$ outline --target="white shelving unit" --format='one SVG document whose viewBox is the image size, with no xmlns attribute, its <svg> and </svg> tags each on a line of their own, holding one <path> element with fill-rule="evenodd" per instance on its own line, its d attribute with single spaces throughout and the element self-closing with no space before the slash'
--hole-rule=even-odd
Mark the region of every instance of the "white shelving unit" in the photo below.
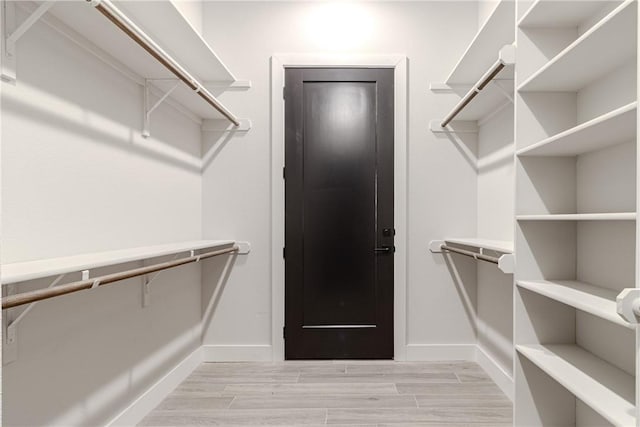
<svg viewBox="0 0 640 427">
<path fill-rule="evenodd" d="M 634 221 L 636 218 L 636 213 L 632 212 L 626 212 L 622 213 L 591 213 L 569 214 L 552 214 L 530 215 L 519 215 L 515 218 L 519 221 Z"/>
<path fill-rule="evenodd" d="M 205 249 L 219 249 L 231 246 L 237 242 L 233 240 L 205 240 L 201 241 L 193 241 L 109 251 L 47 259 L 5 264 L 1 265 L 1 284 L 5 285 L 47 277 L 103 267 L 135 261 Z M 245 242 L 241 250 L 248 251 L 248 247 Z"/>
<path fill-rule="evenodd" d="M 462 85 L 470 85 L 477 81 L 494 63 L 501 48 L 506 45 L 512 44 L 514 40 L 513 21 L 515 6 L 515 1 L 500 1 L 486 21 L 479 30 L 447 78 L 445 84 L 449 86 Z"/>
<path fill-rule="evenodd" d="M 229 122 L 223 115 L 186 85 L 149 53 L 140 46 L 90 4 L 84 1 L 70 2 L 53 2 L 48 10 L 40 19 L 79 45 L 141 85 L 148 87 L 155 96 L 152 102 L 160 100 L 165 93 L 172 104 L 189 116 L 201 121 L 204 130 L 226 130 Z M 113 1 L 114 5 L 158 46 L 168 54 L 202 86 L 210 91 L 219 92 L 229 87 L 250 88 L 250 82 L 237 80 L 220 58 L 171 1 L 145 1 L 141 2 Z M 16 15 L 27 15 L 37 10 L 31 5 L 18 2 L 18 6 L 14 7 Z M 16 51 L 15 58 L 16 76 L 3 75 L 3 78 L 15 78 L 19 81 L 20 55 Z M 248 130 L 252 124 L 246 119 L 240 119 L 241 125 L 234 130 Z"/>
<path fill-rule="evenodd" d="M 533 292 L 591 314 L 616 324 L 633 329 L 634 326 L 623 320 L 621 316 L 617 314 L 616 299 L 618 292 L 608 289 L 577 281 L 557 280 L 552 281 L 548 280 L 529 281 L 523 280 L 517 281 L 517 286 L 527 289 Z"/>
<path fill-rule="evenodd" d="M 520 92 L 534 91 L 538 92 L 551 91 L 577 91 L 590 83 L 634 58 L 637 50 L 636 24 L 637 20 L 637 0 L 627 0 L 572 43 L 525 81 L 517 87 Z"/>
<path fill-rule="evenodd" d="M 637 116 L 637 0 L 591 1 L 517 0 L 516 42 L 518 46 L 515 87 L 516 141 L 516 231 L 515 246 L 518 257 L 515 274 L 514 315 L 515 373 L 514 425 L 640 426 L 636 391 L 637 327 L 620 316 L 618 299 L 623 289 L 637 287 Z"/>
<path fill-rule="evenodd" d="M 580 2 L 576 1 L 540 0 L 533 1 L 533 3 L 520 19 L 517 25 L 521 28 L 562 28 L 577 27 L 606 7 L 615 2 L 612 0 L 597 0 Z M 623 3 L 619 0 L 618 3 Z"/>
<path fill-rule="evenodd" d="M 632 140 L 635 136 L 637 124 L 637 102 L 633 102 L 610 112 L 606 113 L 586 122 L 539 142 L 517 151 L 518 156 L 575 156 L 602 149 Z"/>
<path fill-rule="evenodd" d="M 616 426 L 635 426 L 635 378 L 614 366 L 573 345 L 517 345 L 517 351 L 533 363 L 603 417 Z"/>
<path fill-rule="evenodd" d="M 433 132 L 442 132 L 446 131 L 461 132 L 460 127 L 455 123 L 479 121 L 512 102 L 514 89 L 513 88 L 515 50 L 512 45 L 514 40 L 513 24 L 515 5 L 514 1 L 503 0 L 498 3 L 491 14 L 482 26 L 453 69 L 444 84 L 432 83 L 430 88 L 434 91 L 455 92 L 461 95 L 461 100 L 453 106 L 450 113 L 445 117 L 456 116 L 450 126 L 441 127 L 442 120 L 435 120 L 430 123 L 430 127 Z M 497 67 L 501 68 L 494 74 Z"/>
</svg>

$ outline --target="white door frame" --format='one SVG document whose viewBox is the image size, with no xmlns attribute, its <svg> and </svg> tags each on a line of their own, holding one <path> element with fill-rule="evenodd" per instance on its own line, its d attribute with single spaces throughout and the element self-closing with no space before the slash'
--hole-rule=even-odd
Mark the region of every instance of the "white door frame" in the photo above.
<svg viewBox="0 0 640 427">
<path fill-rule="evenodd" d="M 284 245 L 285 222 L 284 217 L 284 199 L 285 189 L 283 177 L 285 136 L 284 105 L 283 93 L 285 68 L 308 67 L 394 68 L 394 218 L 396 231 L 395 242 L 396 250 L 394 260 L 394 360 L 406 360 L 406 332 L 407 244 L 407 178 L 408 174 L 407 111 L 407 59 L 405 55 L 338 55 L 304 54 L 277 54 L 271 57 L 271 175 L 272 245 L 271 252 L 272 274 L 272 356 L 274 361 L 284 360 L 284 343 L 283 334 L 285 301 L 284 296 L 285 271 L 282 253 Z"/>
</svg>

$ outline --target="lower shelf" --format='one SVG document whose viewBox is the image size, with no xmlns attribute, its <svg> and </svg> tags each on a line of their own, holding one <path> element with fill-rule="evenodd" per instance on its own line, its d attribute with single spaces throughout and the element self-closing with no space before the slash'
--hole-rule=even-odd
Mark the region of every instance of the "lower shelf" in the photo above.
<svg viewBox="0 0 640 427">
<path fill-rule="evenodd" d="M 596 412 L 613 424 L 619 426 L 635 426 L 635 378 L 625 372 L 575 345 L 519 345 L 515 347 L 519 353 L 528 359 L 579 399 Z"/>
</svg>

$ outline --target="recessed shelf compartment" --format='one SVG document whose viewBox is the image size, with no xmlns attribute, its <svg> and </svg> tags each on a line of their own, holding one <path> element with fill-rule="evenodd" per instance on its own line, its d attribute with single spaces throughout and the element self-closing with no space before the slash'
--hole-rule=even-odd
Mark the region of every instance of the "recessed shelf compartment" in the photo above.
<svg viewBox="0 0 640 427">
<path fill-rule="evenodd" d="M 142 260 L 195 250 L 223 248 L 235 244 L 235 240 L 205 240 L 201 241 L 193 241 L 109 251 L 22 262 L 5 264 L 1 266 L 2 274 L 1 281 L 2 285 L 16 283 L 40 278 L 92 269 L 129 262 Z M 248 247 L 241 247 L 241 251 L 248 250 Z"/>
<path fill-rule="evenodd" d="M 560 0 L 536 0 L 525 13 L 518 23 L 519 28 L 566 28 L 577 27 L 612 2 L 611 0 L 599 1 L 594 0 L 590 1 Z"/>
<path fill-rule="evenodd" d="M 637 22 L 637 2 L 633 0 L 627 0 L 586 32 L 520 85 L 517 91 L 524 92 L 536 91 L 541 92 L 576 92 L 590 83 L 625 63 L 630 61 L 636 56 L 637 44 L 636 28 Z"/>
<path fill-rule="evenodd" d="M 636 137 L 637 107 L 637 102 L 633 102 L 589 121 L 522 149 L 517 152 L 517 156 L 574 156 L 598 150 L 622 143 L 630 141 Z"/>
<path fill-rule="evenodd" d="M 446 80 L 446 85 L 467 85 L 475 83 L 495 61 L 496 56 L 501 47 L 514 43 L 514 34 L 513 25 L 515 13 L 515 1 L 507 0 L 501 0 L 496 6 L 492 13 L 478 32 Z"/>
<path fill-rule="evenodd" d="M 611 322 L 632 329 L 636 328 L 624 320 L 617 314 L 616 299 L 618 292 L 608 289 L 577 281 L 561 280 L 538 280 L 534 281 L 518 280 L 516 285 L 533 292 L 591 314 Z"/>
<path fill-rule="evenodd" d="M 621 213 L 591 213 L 569 214 L 552 214 L 530 215 L 519 215 L 515 218 L 519 221 L 632 221 L 636 220 L 636 213 L 632 212 L 625 212 Z"/>
<path fill-rule="evenodd" d="M 635 411 L 635 378 L 625 372 L 575 345 L 516 345 L 517 351 L 600 415 L 616 426 L 636 426 Z"/>
</svg>

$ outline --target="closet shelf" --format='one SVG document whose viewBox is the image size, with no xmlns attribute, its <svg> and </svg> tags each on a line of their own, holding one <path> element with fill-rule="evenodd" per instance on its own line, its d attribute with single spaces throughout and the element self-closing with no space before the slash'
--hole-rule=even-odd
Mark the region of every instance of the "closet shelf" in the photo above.
<svg viewBox="0 0 640 427">
<path fill-rule="evenodd" d="M 478 80 L 495 61 L 496 54 L 503 46 L 512 44 L 514 40 L 513 24 L 515 13 L 515 2 L 510 0 L 501 0 L 497 5 L 489 17 L 482 26 L 446 80 L 446 85 L 469 85 Z"/>
<path fill-rule="evenodd" d="M 536 91 L 541 92 L 575 92 L 621 65 L 632 60 L 636 56 L 637 42 L 636 32 L 637 12 L 637 2 L 633 0 L 627 0 L 586 32 L 520 85 L 517 91 L 524 92 Z"/>
<path fill-rule="evenodd" d="M 635 330 L 635 326 L 625 321 L 617 312 L 616 298 L 618 293 L 612 290 L 577 281 L 560 280 L 556 281 L 543 280 L 533 281 L 517 280 L 517 286 L 591 314 L 611 322 Z"/>
<path fill-rule="evenodd" d="M 536 0 L 522 17 L 518 23 L 519 28 L 576 28 L 609 4 L 611 4 L 611 0 L 597 1 L 595 0 L 583 1 Z"/>
<path fill-rule="evenodd" d="M 433 132 L 456 131 L 448 126 L 452 121 L 477 121 L 500 109 L 500 106 L 513 101 L 513 85 L 515 58 L 515 45 L 506 45 L 499 51 L 498 58 L 493 64 L 450 111 L 442 121 L 431 122 L 430 127 Z"/>
<path fill-rule="evenodd" d="M 118 1 L 112 3 L 146 34 L 165 52 L 170 56 L 197 81 L 196 85 L 208 88 L 233 86 L 236 79 L 212 49 L 170 1 L 130 2 Z M 149 80 L 151 84 L 165 93 L 174 86 L 178 78 L 150 54 L 135 42 L 94 7 L 86 2 L 59 2 L 48 12 L 55 18 L 47 20 L 55 27 L 65 26 L 61 30 L 68 35 L 73 34 L 74 39 L 82 38 L 89 41 L 95 49 L 120 64 L 119 68 L 144 80 Z M 185 84 L 179 84 L 168 96 L 201 119 L 225 119 L 224 115 L 215 109 Z"/>
<path fill-rule="evenodd" d="M 1 285 L 16 283 L 41 278 L 108 266 L 186 252 L 205 249 L 216 249 L 228 247 L 236 243 L 241 244 L 233 240 L 202 240 L 133 248 L 120 250 L 93 253 L 7 264 L 1 264 Z M 248 251 L 248 244 L 244 243 L 243 249 Z"/>
<path fill-rule="evenodd" d="M 623 371 L 575 345 L 516 345 L 517 351 L 599 414 L 613 424 L 617 426 L 629 426 L 636 425 L 635 415 L 635 378 Z"/>
<path fill-rule="evenodd" d="M 519 221 L 599 221 L 631 221 L 636 220 L 636 213 L 630 212 L 625 212 L 623 213 L 592 213 L 570 214 L 552 214 L 530 215 L 519 215 L 515 217 Z"/>
<path fill-rule="evenodd" d="M 517 156 L 574 156 L 601 149 L 622 143 L 632 141 L 636 136 L 637 101 L 631 103 L 546 139 L 517 151 Z"/>
<path fill-rule="evenodd" d="M 513 248 L 514 246 L 512 241 L 491 240 L 487 239 L 473 238 L 445 238 L 444 241 L 450 243 L 472 247 L 476 248 L 504 253 L 513 253 Z"/>
</svg>

